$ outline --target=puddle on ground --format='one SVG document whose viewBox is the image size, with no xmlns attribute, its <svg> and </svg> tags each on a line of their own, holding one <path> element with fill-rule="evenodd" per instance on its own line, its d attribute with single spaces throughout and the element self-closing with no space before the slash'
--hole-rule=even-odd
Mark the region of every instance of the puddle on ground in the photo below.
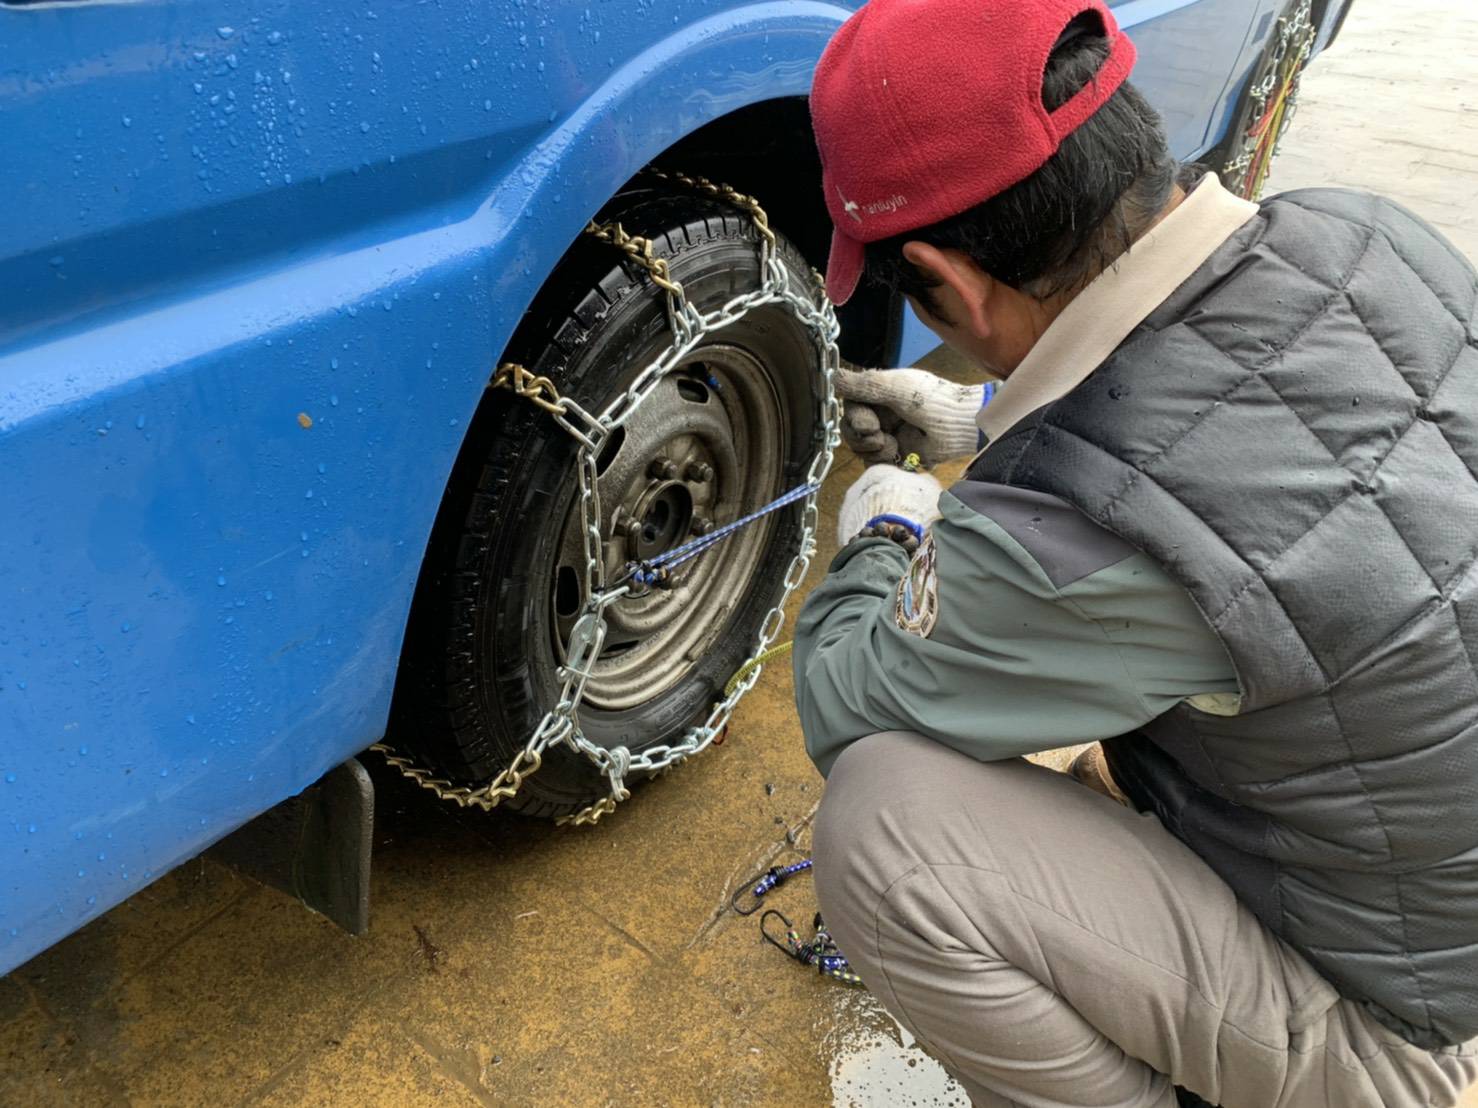
<svg viewBox="0 0 1478 1108">
<path fill-rule="evenodd" d="M 897 1022 L 871 996 L 859 990 L 835 990 L 834 1012 L 821 1038 L 828 1059 L 833 1108 L 969 1108 L 968 1096 L 937 1062 L 919 1048 L 910 1033 Z"/>
</svg>

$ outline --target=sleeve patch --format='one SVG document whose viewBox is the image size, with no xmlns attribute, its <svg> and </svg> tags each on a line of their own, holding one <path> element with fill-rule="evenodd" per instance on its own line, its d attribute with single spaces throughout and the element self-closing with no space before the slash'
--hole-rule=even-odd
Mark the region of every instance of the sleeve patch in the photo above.
<svg viewBox="0 0 1478 1108">
<path fill-rule="evenodd" d="M 932 633 L 938 617 L 938 595 L 935 546 L 932 531 L 926 534 L 897 587 L 895 606 L 895 618 L 898 626 L 905 632 L 926 638 Z"/>
</svg>

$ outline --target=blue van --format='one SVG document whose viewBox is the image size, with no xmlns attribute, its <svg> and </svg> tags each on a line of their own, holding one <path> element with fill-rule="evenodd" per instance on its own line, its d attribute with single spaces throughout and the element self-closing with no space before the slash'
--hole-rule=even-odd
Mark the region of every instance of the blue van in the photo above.
<svg viewBox="0 0 1478 1108">
<path fill-rule="evenodd" d="M 804 99 L 819 52 L 853 5 L 817 0 L 188 0 L 0 0 L 0 158 L 8 201 L 0 226 L 0 965 L 3 973 L 384 738 L 399 766 L 459 803 L 506 803 L 534 815 L 595 818 L 635 778 L 716 738 L 728 679 L 775 632 L 774 608 L 807 550 L 807 487 L 828 447 L 825 366 L 836 354 L 811 269 L 823 265 L 829 231 Z M 1115 11 L 1140 48 L 1135 81 L 1163 113 L 1174 150 L 1254 180 L 1287 79 L 1337 31 L 1345 0 L 1124 0 Z M 924 350 L 901 305 L 872 293 L 840 311 L 840 354 L 863 364 L 898 364 Z M 673 355 L 684 318 L 665 281 L 709 324 Z M 591 619 L 594 580 L 625 578 L 621 596 Z M 730 535 L 730 525 L 790 492 L 797 499 Z M 724 534 L 710 556 L 677 564 L 671 554 Z M 639 388 L 641 407 L 600 423 Z M 736 298 L 749 309 L 713 322 Z"/>
</svg>

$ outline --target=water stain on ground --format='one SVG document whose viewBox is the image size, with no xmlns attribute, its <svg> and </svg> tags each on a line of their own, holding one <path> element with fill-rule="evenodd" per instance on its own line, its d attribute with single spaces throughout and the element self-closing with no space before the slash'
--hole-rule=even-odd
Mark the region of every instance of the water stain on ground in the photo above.
<svg viewBox="0 0 1478 1108">
<path fill-rule="evenodd" d="M 814 1028 L 830 1058 L 828 1073 L 833 1108 L 878 1108 L 885 1105 L 900 1108 L 969 1108 L 969 1099 L 942 1067 L 919 1047 L 911 1034 L 868 995 L 859 990 L 836 1002 L 829 1019 Z"/>
</svg>

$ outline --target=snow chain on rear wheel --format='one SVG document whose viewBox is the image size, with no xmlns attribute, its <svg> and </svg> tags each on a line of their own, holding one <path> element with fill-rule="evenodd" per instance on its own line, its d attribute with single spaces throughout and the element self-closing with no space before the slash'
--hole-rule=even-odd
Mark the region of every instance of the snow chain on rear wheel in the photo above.
<svg viewBox="0 0 1478 1108">
<path fill-rule="evenodd" d="M 381 743 L 371 747 L 416 784 L 457 805 L 490 810 L 517 793 L 525 779 L 539 770 L 546 749 L 559 742 L 590 760 L 609 783 L 608 794 L 577 813 L 560 818 L 559 824 L 593 824 L 631 795 L 625 781 L 631 772 L 655 773 L 666 769 L 718 742 L 737 702 L 760 678 L 764 660 L 783 624 L 785 603 L 804 578 L 817 547 L 817 494 L 840 440 L 840 406 L 832 387 L 839 364 L 838 323 L 817 273 L 810 289 L 798 289 L 777 255 L 776 237 L 756 199 L 700 177 L 652 170 L 653 175 L 734 205 L 749 214 L 759 234 L 761 287 L 735 297 L 708 314 L 694 308 L 648 239 L 626 233 L 619 223 L 590 223 L 583 232 L 617 247 L 647 272 L 665 297 L 672 342 L 597 416 L 560 392 L 550 380 L 512 362 L 499 366 L 488 387 L 508 389 L 544 410 L 576 441 L 580 515 L 585 561 L 583 572 L 586 600 L 572 630 L 564 664 L 558 669 L 561 693 L 512 762 L 484 786 L 458 786 Z M 629 564 L 616 580 L 607 583 L 601 544 L 597 461 L 602 445 L 700 342 L 753 310 L 772 303 L 787 308 L 812 333 L 819 351 L 823 393 L 821 442 L 803 484 L 747 516 L 644 564 Z M 799 546 L 784 575 L 781 595 L 762 620 L 755 647 L 703 721 L 690 728 L 680 741 L 633 754 L 627 746 L 603 748 L 584 737 L 578 718 L 584 687 L 600 654 L 607 630 L 605 610 L 622 598 L 661 583 L 666 568 L 697 555 L 754 520 L 803 498 Z"/>
<path fill-rule="evenodd" d="M 1258 200 L 1265 184 L 1278 143 L 1295 114 L 1303 67 L 1311 54 L 1318 29 L 1312 19 L 1312 0 L 1301 0 L 1290 12 L 1279 18 L 1271 56 L 1262 80 L 1248 89 L 1248 126 L 1240 138 L 1240 149 L 1225 165 L 1221 173 L 1224 185 L 1235 194 L 1249 200 Z"/>
</svg>

